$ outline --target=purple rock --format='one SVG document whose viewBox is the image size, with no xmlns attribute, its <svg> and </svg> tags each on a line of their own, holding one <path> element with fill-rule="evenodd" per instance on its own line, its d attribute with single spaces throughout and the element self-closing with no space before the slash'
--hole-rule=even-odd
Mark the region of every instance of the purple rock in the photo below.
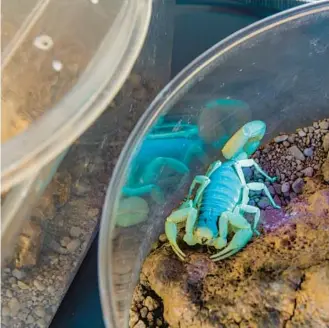
<svg viewBox="0 0 329 328">
<path fill-rule="evenodd" d="M 308 167 L 301 172 L 307 177 L 312 177 L 314 172 L 313 168 L 312 167 Z"/>
<path fill-rule="evenodd" d="M 292 188 L 295 193 L 298 194 L 302 193 L 302 192 L 304 185 L 304 180 L 301 178 L 299 178 L 295 180 L 292 185 Z"/>
<path fill-rule="evenodd" d="M 271 195 L 274 196 L 276 193 L 274 187 L 270 185 L 269 187 L 268 185 L 268 189 Z"/>
<path fill-rule="evenodd" d="M 282 193 L 281 189 L 281 185 L 277 183 L 274 183 L 273 186 L 276 193 L 276 194 L 281 195 Z"/>
<path fill-rule="evenodd" d="M 262 197 L 259 201 L 257 205 L 258 205 L 258 207 L 262 209 L 266 209 L 267 207 L 271 205 L 269 199 L 266 197 Z"/>
<path fill-rule="evenodd" d="M 305 148 L 303 153 L 305 153 L 303 154 L 307 157 L 312 157 L 313 155 L 313 149 L 311 148 Z"/>
<path fill-rule="evenodd" d="M 282 193 L 286 193 L 289 192 L 290 188 L 290 186 L 289 182 L 284 182 L 286 183 L 283 183 L 281 187 L 281 191 Z"/>
</svg>

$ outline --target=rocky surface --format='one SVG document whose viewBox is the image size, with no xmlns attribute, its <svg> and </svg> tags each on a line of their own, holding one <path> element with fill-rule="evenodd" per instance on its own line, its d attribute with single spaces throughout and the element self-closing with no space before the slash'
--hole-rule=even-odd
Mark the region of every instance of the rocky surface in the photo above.
<svg viewBox="0 0 329 328">
<path fill-rule="evenodd" d="M 136 306 L 141 302 L 139 290 L 144 290 L 144 294 L 151 294 L 157 300 L 162 299 L 164 309 L 162 313 L 156 312 L 162 323 L 174 328 L 230 327 L 329 327 L 329 189 L 326 178 L 327 167 L 329 159 L 327 144 L 329 136 L 328 119 L 320 122 L 316 122 L 310 127 L 301 129 L 292 134 L 280 135 L 256 153 L 254 157 L 257 162 L 272 175 L 278 176 L 278 181 L 273 184 L 266 183 L 276 202 L 282 206 L 281 210 L 272 209 L 263 193 L 253 193 L 250 202 L 261 208 L 261 236 L 253 239 L 244 250 L 229 259 L 216 263 L 211 261 L 207 249 L 197 246 L 192 248 L 180 243 L 188 258 L 186 263 L 181 262 L 175 255 L 168 244 L 165 235 L 161 235 L 158 242 L 149 256 L 145 259 L 140 278 L 140 283 L 136 288 L 131 310 L 131 318 L 130 327 L 145 327 L 156 327 L 154 321 L 150 323 L 142 317 L 141 307 Z M 247 180 L 264 181 L 262 177 L 252 170 L 245 170 Z"/>
<path fill-rule="evenodd" d="M 307 327 L 329 327 L 329 224 L 328 220 L 329 206 L 329 189 L 318 185 L 315 193 L 309 196 L 303 196 L 294 202 L 284 216 L 289 215 L 289 222 L 257 238 L 242 251 L 230 259 L 216 264 L 209 259 L 209 255 L 199 248 L 193 249 L 183 248 L 189 257 L 187 263 L 183 263 L 174 256 L 167 242 L 151 253 L 144 263 L 141 276 L 141 284 L 153 291 L 163 300 L 165 321 L 172 327 Z"/>
</svg>

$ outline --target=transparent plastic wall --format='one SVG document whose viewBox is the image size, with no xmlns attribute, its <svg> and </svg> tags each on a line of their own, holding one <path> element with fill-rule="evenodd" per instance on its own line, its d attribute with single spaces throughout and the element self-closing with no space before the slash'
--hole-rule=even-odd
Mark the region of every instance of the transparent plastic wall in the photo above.
<svg viewBox="0 0 329 328">
<path fill-rule="evenodd" d="M 202 172 L 215 159 L 222 159 L 220 150 L 224 143 L 245 123 L 251 120 L 264 120 L 267 125 L 267 132 L 262 142 L 266 142 L 282 131 L 293 132 L 297 127 L 306 126 L 316 120 L 327 117 L 329 113 L 329 67 L 328 63 L 329 47 L 329 2 L 325 1 L 301 7 L 271 17 L 238 32 L 216 45 L 193 62 L 163 89 L 139 121 L 128 141 L 117 164 L 106 198 L 101 227 L 99 265 L 100 285 L 104 316 L 108 327 L 127 327 L 132 293 L 138 279 L 141 265 L 152 244 L 164 230 L 164 222 L 169 213 L 180 204 L 186 195 L 189 185 L 196 174 Z"/>
</svg>

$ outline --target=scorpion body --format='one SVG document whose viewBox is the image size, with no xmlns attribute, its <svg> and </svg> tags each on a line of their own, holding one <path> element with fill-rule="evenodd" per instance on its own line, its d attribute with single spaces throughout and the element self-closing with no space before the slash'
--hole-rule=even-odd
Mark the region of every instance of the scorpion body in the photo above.
<svg viewBox="0 0 329 328">
<path fill-rule="evenodd" d="M 224 163 L 213 172 L 211 176 L 211 180 L 209 184 L 205 189 L 203 195 L 199 208 L 199 216 L 196 224 L 196 228 L 208 227 L 213 233 L 213 235 L 218 235 L 218 218 L 226 211 L 233 211 L 236 205 L 242 197 L 242 184 L 234 168 L 234 161 L 228 161 Z"/>
<path fill-rule="evenodd" d="M 260 216 L 260 208 L 248 204 L 250 190 L 265 192 L 273 207 L 280 208 L 274 201 L 266 185 L 260 182 L 246 182 L 243 171 L 243 167 L 252 167 L 270 181 L 274 182 L 276 178 L 269 177 L 254 160 L 247 158 L 256 151 L 265 133 L 266 127 L 265 123 L 261 121 L 248 122 L 232 136 L 222 149 L 222 153 L 227 160 L 226 162 L 217 161 L 210 165 L 205 175 L 196 176 L 191 184 L 186 201 L 166 219 L 165 230 L 169 241 L 174 251 L 180 259 L 185 260 L 185 255 L 179 247 L 176 240 L 178 232 L 177 223 L 186 222 L 184 240 L 189 245 L 201 244 L 215 247 L 222 250 L 210 257 L 215 261 L 222 260 L 234 254 L 244 247 L 252 237 L 254 233 L 259 234 L 257 227 Z M 254 221 L 252 225 L 244 218 L 243 213 L 249 213 L 254 215 Z M 227 241 L 229 229 L 233 231 L 234 235 L 229 245 Z M 194 197 L 192 197 L 196 185 L 198 187 Z"/>
</svg>

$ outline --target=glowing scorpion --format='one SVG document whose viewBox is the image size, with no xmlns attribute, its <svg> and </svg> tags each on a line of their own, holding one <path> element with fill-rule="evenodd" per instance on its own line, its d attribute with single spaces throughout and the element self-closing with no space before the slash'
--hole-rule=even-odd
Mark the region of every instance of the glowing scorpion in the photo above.
<svg viewBox="0 0 329 328">
<path fill-rule="evenodd" d="M 252 167 L 272 183 L 277 179 L 267 175 L 254 160 L 249 158 L 257 149 L 266 132 L 266 124 L 261 121 L 252 121 L 247 123 L 234 134 L 223 147 L 222 152 L 227 162 L 216 161 L 210 165 L 206 174 L 196 176 L 191 184 L 186 201 L 166 219 L 165 230 L 168 239 L 174 251 L 180 259 L 184 260 L 186 256 L 177 244 L 178 229 L 177 224 L 185 222 L 185 233 L 183 240 L 190 246 L 197 244 L 211 246 L 220 251 L 210 257 L 215 261 L 227 258 L 241 250 L 251 239 L 254 233 L 259 234 L 257 227 L 260 216 L 260 208 L 248 204 L 249 200 L 249 191 L 263 191 L 274 208 L 280 208 L 274 201 L 266 185 L 260 182 L 251 182 L 247 183 L 242 168 Z M 249 213 L 254 215 L 253 224 L 249 223 L 242 214 Z M 229 229 L 235 233 L 229 244 L 227 240 Z M 198 184 L 194 199 L 192 199 L 193 191 Z"/>
</svg>

